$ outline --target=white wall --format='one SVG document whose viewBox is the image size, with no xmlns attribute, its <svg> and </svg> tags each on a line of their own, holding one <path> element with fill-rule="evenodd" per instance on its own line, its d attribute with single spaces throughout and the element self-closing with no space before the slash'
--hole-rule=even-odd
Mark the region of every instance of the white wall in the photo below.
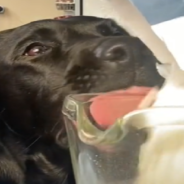
<svg viewBox="0 0 184 184">
<path fill-rule="evenodd" d="M 128 27 L 127 24 L 126 20 L 120 17 L 116 10 L 108 3 L 111 0 L 83 0 L 83 14 L 86 15 L 96 16 L 108 18 L 111 18 L 122 24 L 124 28 L 125 28 L 131 32 Z"/>
<path fill-rule="evenodd" d="M 0 30 L 8 29 L 14 27 L 36 20 L 40 19 L 53 18 L 57 16 L 63 15 L 63 13 L 62 11 L 58 11 L 55 6 L 55 0 L 0 0 L 0 6 L 4 6 L 6 7 L 6 11 L 4 14 L 0 14 Z"/>
</svg>

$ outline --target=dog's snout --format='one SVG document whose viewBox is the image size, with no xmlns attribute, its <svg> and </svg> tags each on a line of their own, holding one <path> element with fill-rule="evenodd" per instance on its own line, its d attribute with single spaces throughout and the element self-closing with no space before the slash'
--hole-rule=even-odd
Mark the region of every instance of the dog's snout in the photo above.
<svg viewBox="0 0 184 184">
<path fill-rule="evenodd" d="M 106 61 L 115 62 L 126 61 L 129 55 L 128 52 L 128 48 L 126 48 L 126 45 L 121 42 L 116 40 L 115 41 L 109 40 L 107 40 L 103 42 L 95 49 L 95 53 L 96 57 Z"/>
</svg>

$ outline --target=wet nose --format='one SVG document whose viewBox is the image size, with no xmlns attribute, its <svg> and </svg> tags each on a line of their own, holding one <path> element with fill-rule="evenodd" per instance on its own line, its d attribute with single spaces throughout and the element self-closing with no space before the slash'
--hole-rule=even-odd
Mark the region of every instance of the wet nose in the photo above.
<svg viewBox="0 0 184 184">
<path fill-rule="evenodd" d="M 95 53 L 96 57 L 101 59 L 104 60 L 112 62 L 124 61 L 128 59 L 129 55 L 129 50 L 127 46 L 120 40 L 114 39 L 116 40 L 111 39 L 113 40 L 106 40 L 101 43 L 95 50 Z"/>
</svg>

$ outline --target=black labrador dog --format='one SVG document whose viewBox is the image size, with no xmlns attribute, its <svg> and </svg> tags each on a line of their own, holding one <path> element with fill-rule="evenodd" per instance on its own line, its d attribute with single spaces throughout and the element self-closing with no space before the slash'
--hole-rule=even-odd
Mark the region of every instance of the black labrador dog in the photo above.
<svg viewBox="0 0 184 184">
<path fill-rule="evenodd" d="M 1 32 L 0 35 L 0 139 L 0 184 L 75 184 L 66 138 L 66 134 L 61 111 L 63 101 L 67 94 L 76 93 L 105 92 L 118 89 L 124 89 L 133 86 L 154 86 L 163 84 L 163 79 L 158 73 L 155 65 L 157 60 L 152 53 L 138 38 L 130 36 L 128 32 L 121 27 L 113 20 L 94 17 L 82 17 L 78 16 L 60 21 L 58 20 L 43 20 L 30 23 L 17 28 Z M 62 135 L 59 130 L 63 130 Z"/>
</svg>

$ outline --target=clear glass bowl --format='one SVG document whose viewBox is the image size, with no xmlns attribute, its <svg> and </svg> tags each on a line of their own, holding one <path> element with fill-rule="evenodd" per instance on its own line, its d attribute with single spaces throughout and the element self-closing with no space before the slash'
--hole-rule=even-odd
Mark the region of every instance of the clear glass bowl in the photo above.
<svg viewBox="0 0 184 184">
<path fill-rule="evenodd" d="M 97 126 L 89 113 L 89 108 L 94 97 L 100 94 L 84 94 L 80 95 L 71 95 L 66 98 L 64 103 L 63 110 L 64 117 L 68 138 L 75 176 L 77 184 L 184 184 L 184 166 L 181 165 L 184 163 L 184 108 L 177 108 L 171 107 L 167 108 L 163 107 L 134 111 L 120 118 L 111 126 L 107 129 L 102 129 Z"/>
</svg>

